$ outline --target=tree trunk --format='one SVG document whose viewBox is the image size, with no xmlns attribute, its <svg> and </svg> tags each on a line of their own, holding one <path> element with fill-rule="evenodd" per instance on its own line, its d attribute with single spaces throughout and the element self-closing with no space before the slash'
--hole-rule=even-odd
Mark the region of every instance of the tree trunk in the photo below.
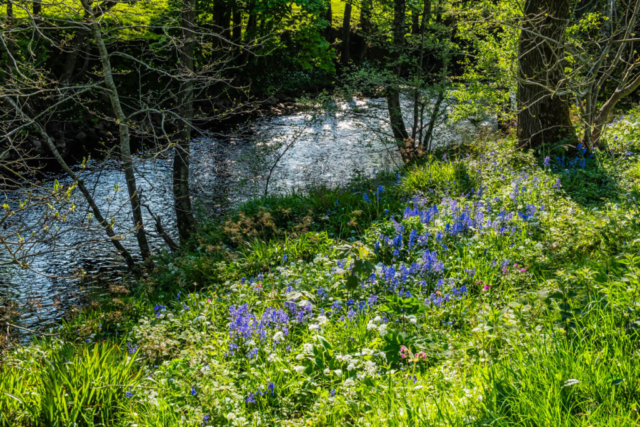
<svg viewBox="0 0 640 427">
<path fill-rule="evenodd" d="M 82 30 L 78 30 L 78 31 L 73 38 L 70 44 L 71 46 L 71 51 L 68 52 L 65 57 L 65 62 L 63 68 L 63 72 L 60 78 L 60 82 L 64 85 L 70 83 L 74 75 L 74 71 L 76 63 L 82 48 L 87 37 L 87 33 Z"/>
<path fill-rule="evenodd" d="M 367 36 L 372 29 L 371 14 L 371 0 L 362 0 L 360 4 L 361 4 L 359 29 Z"/>
<path fill-rule="evenodd" d="M 433 0 L 424 0 L 423 16 L 421 22 L 420 27 L 420 31 L 422 34 L 425 30 L 426 24 L 427 26 L 430 22 L 431 14 L 431 1 Z"/>
<path fill-rule="evenodd" d="M 400 78 L 402 70 L 401 58 L 404 45 L 406 0 L 394 0 L 393 40 L 391 52 L 391 61 L 394 67 L 394 74 L 396 79 L 389 84 L 386 91 L 390 122 L 394 138 L 399 145 L 407 143 L 408 135 L 402 115 L 400 103 L 400 95 L 398 79 Z"/>
<path fill-rule="evenodd" d="M 223 10 L 222 10 L 220 26 L 222 27 L 222 34 L 225 39 L 229 40 L 231 37 L 231 24 L 232 12 L 230 2 L 225 0 L 222 4 Z"/>
<path fill-rule="evenodd" d="M 331 0 L 328 0 L 327 9 L 325 16 L 325 20 L 328 22 L 326 27 L 325 30 L 325 39 L 331 44 L 335 41 L 332 36 L 332 15 Z"/>
<path fill-rule="evenodd" d="M 556 94 L 564 89 L 563 81 L 565 77 L 563 65 L 565 31 L 571 12 L 571 0 L 527 0 L 525 6 L 525 19 L 519 42 L 518 109 L 518 126 L 517 133 L 519 142 L 522 147 L 539 148 L 545 145 L 563 140 L 576 140 L 575 130 L 572 125 L 569 113 L 569 104 L 566 96 Z"/>
<path fill-rule="evenodd" d="M 173 173 L 173 185 L 174 205 L 180 242 L 183 246 L 193 233 L 195 223 L 190 199 L 189 176 L 189 157 L 191 133 L 191 121 L 193 117 L 193 102 L 194 94 L 192 76 L 194 72 L 194 39 L 193 28 L 195 16 L 195 0 L 183 0 L 182 23 L 183 45 L 180 51 L 180 61 L 183 67 L 184 82 L 181 86 L 180 95 L 180 111 L 182 120 L 178 134 L 178 140 L 174 148 Z"/>
<path fill-rule="evenodd" d="M 90 33 L 87 29 L 76 30 L 76 31 L 70 43 L 70 48 L 65 57 L 65 61 L 62 74 L 59 81 L 64 85 L 68 84 L 82 77 L 88 68 L 89 56 L 88 54 L 87 57 L 82 68 L 78 73 L 74 75 L 74 72 L 77 61 L 80 54 Z M 93 17 L 96 18 L 102 16 L 116 5 L 116 2 L 111 2 L 106 4 L 101 8 L 92 12 L 94 13 Z M 91 17 L 85 8 L 83 22 L 89 22 Z"/>
<path fill-rule="evenodd" d="M 10 37 L 6 37 L 6 58 L 7 56 L 6 65 L 6 69 L 9 76 L 13 75 L 13 71 L 14 59 L 13 60 L 14 52 L 14 46 L 13 42 Z M 8 0 L 6 8 L 7 22 L 8 28 L 4 29 L 8 32 L 11 31 L 14 24 L 14 19 L 13 4 L 11 0 Z"/>
<path fill-rule="evenodd" d="M 217 30 L 219 34 L 223 38 L 229 38 L 230 15 L 230 11 L 228 9 L 229 6 L 227 0 L 214 0 L 213 13 L 213 20 Z M 227 45 L 222 38 L 218 37 L 214 37 L 214 47 L 220 48 Z"/>
<path fill-rule="evenodd" d="M 343 40 L 341 62 L 343 66 L 346 66 L 350 60 L 350 49 L 351 19 L 352 5 L 346 2 L 343 22 L 342 35 L 342 42 Z"/>
<path fill-rule="evenodd" d="M 246 48 L 246 45 L 252 44 L 255 38 L 257 29 L 257 16 L 255 11 L 253 10 L 255 6 L 251 3 L 248 21 L 244 35 L 245 37 L 244 43 L 245 47 L 242 54 L 240 64 L 244 65 L 248 63 L 250 55 L 250 50 Z"/>
<path fill-rule="evenodd" d="M 32 11 L 34 18 L 40 18 L 42 13 L 42 4 L 41 0 L 33 0 L 33 7 Z"/>
<path fill-rule="evenodd" d="M 113 78 L 111 65 L 109 55 L 106 46 L 102 37 L 101 30 L 90 9 L 88 10 L 91 17 L 91 26 L 93 35 L 97 45 L 104 75 L 105 84 L 109 92 L 109 96 L 113 111 L 119 124 L 120 149 L 128 192 L 134 221 L 137 228 L 136 236 L 143 260 L 150 261 L 151 253 L 144 226 L 139 195 L 137 189 L 130 147 L 130 136 L 126 118 L 119 99 L 118 91 Z"/>
<path fill-rule="evenodd" d="M 412 34 L 419 34 L 420 32 L 420 23 L 419 14 L 418 12 L 414 10 L 411 15 L 412 19 Z"/>
<path fill-rule="evenodd" d="M 237 44 L 241 43 L 242 37 L 242 14 L 240 9 L 238 5 L 235 5 L 233 9 L 233 22 L 232 37 L 233 41 Z"/>
<path fill-rule="evenodd" d="M 368 42 L 368 38 L 371 34 L 373 27 L 371 20 L 371 0 L 361 0 L 360 7 L 361 7 L 360 14 L 359 33 L 363 34 L 362 35 L 362 45 L 360 49 L 358 61 L 361 65 L 364 61 L 368 52 L 369 43 Z"/>
</svg>

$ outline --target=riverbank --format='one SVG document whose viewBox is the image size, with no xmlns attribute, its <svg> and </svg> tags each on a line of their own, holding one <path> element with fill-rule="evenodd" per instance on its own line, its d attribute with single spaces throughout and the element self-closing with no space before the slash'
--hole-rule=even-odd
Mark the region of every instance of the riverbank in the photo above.
<svg viewBox="0 0 640 427">
<path fill-rule="evenodd" d="M 53 336 L 5 352 L 0 370 L 0 425 L 109 425 L 113 426 L 290 425 L 515 425 L 632 425 L 637 422 L 640 391 L 639 335 L 640 247 L 637 198 L 640 190 L 640 124 L 629 116 L 609 128 L 611 152 L 584 156 L 581 150 L 541 160 L 514 149 L 513 140 L 488 140 L 436 153 L 401 171 L 360 178 L 347 188 L 315 188 L 304 194 L 250 200 L 229 216 L 203 225 L 190 252 L 159 258 L 157 270 L 141 281 L 126 280 L 110 289 L 111 295 L 76 317 Z"/>
</svg>

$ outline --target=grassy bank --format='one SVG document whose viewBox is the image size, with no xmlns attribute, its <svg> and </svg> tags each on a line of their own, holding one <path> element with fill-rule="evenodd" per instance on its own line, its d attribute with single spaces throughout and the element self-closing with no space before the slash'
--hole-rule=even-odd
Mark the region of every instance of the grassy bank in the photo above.
<svg viewBox="0 0 640 427">
<path fill-rule="evenodd" d="M 0 370 L 0 425 L 216 426 L 221 425 L 639 425 L 640 381 L 640 246 L 637 197 L 640 189 L 640 123 L 628 116 L 609 127 L 610 151 L 588 154 L 579 149 L 542 160 L 516 150 L 511 140 L 487 141 L 437 154 L 396 174 L 362 178 L 346 189 L 316 189 L 307 194 L 252 201 L 230 217 L 203 227 L 191 252 L 161 259 L 151 278 L 112 289 L 113 297 L 69 323 L 60 337 L 50 337 L 5 354 Z"/>
</svg>

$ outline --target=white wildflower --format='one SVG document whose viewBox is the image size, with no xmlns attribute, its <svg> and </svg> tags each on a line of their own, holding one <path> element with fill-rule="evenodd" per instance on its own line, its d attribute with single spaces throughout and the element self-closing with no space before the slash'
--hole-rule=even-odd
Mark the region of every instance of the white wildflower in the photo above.
<svg viewBox="0 0 640 427">
<path fill-rule="evenodd" d="M 387 329 L 387 325 L 386 324 L 382 324 L 378 329 L 378 331 L 381 337 L 383 337 L 388 333 Z"/>
<path fill-rule="evenodd" d="M 353 362 L 352 362 L 348 365 L 347 369 L 348 371 L 352 371 L 356 369 L 356 364 Z"/>
<path fill-rule="evenodd" d="M 310 324 L 309 326 L 309 330 L 310 330 L 314 331 L 319 329 L 321 327 L 317 324 Z"/>
<path fill-rule="evenodd" d="M 282 331 L 278 331 L 274 334 L 273 339 L 275 341 L 280 341 L 284 339 L 284 333 Z"/>
<path fill-rule="evenodd" d="M 299 354 L 295 357 L 296 359 L 297 360 L 303 360 L 305 356 L 304 354 Z"/>
<path fill-rule="evenodd" d="M 344 382 L 344 386 L 349 387 L 353 386 L 355 385 L 355 381 L 351 378 L 349 378 Z"/>
<path fill-rule="evenodd" d="M 374 376 L 376 373 L 376 366 L 375 362 L 371 361 L 367 361 L 365 364 L 364 369 L 367 375 L 372 376 Z"/>
<path fill-rule="evenodd" d="M 267 362 L 271 363 L 280 360 L 280 359 L 275 353 L 271 353 L 268 357 L 267 355 Z"/>
<path fill-rule="evenodd" d="M 323 372 L 324 375 L 330 375 L 331 371 L 329 368 L 325 368 Z"/>
<path fill-rule="evenodd" d="M 303 346 L 304 353 L 311 354 L 313 354 L 313 344 L 309 343 L 305 344 Z"/>
<path fill-rule="evenodd" d="M 342 377 L 343 374 L 342 370 L 338 369 L 334 371 L 335 375 L 339 377 Z"/>
<path fill-rule="evenodd" d="M 327 317 L 325 316 L 318 316 L 317 320 L 319 325 L 325 325 L 329 321 Z"/>
<path fill-rule="evenodd" d="M 303 373 L 305 371 L 305 367 L 303 366 L 296 366 L 295 365 L 294 370 L 299 373 Z"/>
</svg>

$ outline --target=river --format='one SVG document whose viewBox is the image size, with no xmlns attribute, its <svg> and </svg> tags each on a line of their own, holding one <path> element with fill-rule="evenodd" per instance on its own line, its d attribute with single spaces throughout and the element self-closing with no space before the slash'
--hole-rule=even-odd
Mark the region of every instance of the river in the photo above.
<svg viewBox="0 0 640 427">
<path fill-rule="evenodd" d="M 319 184 L 332 186 L 345 185 L 357 174 L 370 175 L 377 171 L 398 169 L 402 163 L 396 147 L 390 143 L 385 100 L 367 98 L 338 103 L 332 108 L 314 114 L 304 111 L 288 115 L 260 118 L 241 129 L 224 135 L 204 136 L 194 139 L 191 145 L 191 171 L 190 182 L 194 204 L 207 215 L 219 214 L 245 200 L 264 194 L 267 181 L 269 194 L 297 191 Z M 18 313 L 20 326 L 42 330 L 56 326 L 65 314 L 93 295 L 106 294 L 108 286 L 122 282 L 122 263 L 96 223 L 87 221 L 87 206 L 78 191 L 70 200 L 77 206 L 64 222 L 58 222 L 57 238 L 35 244 L 29 250 L 42 253 L 30 258 L 30 269 L 23 269 L 12 266 L 0 267 L 0 304 Z M 115 219 L 115 232 L 126 233 L 132 226 L 123 174 L 118 161 L 90 161 L 82 175 L 104 214 Z M 175 238 L 175 220 L 172 208 L 171 177 L 171 159 L 140 153 L 135 158 L 137 182 L 146 205 L 161 218 L 166 229 Z M 442 122 L 435 128 L 434 141 L 437 145 L 451 144 L 474 136 L 481 127 L 495 129 L 495 122 L 488 120 L 476 126 L 467 120 L 452 126 Z M 21 227 L 37 227 L 45 208 L 37 207 L 13 219 L 2 233 L 9 237 Z M 135 254 L 135 240 L 130 233 L 122 243 Z M 4 193 L 4 203 L 16 204 L 20 194 Z M 61 175 L 52 177 L 48 185 L 53 185 L 54 178 L 67 187 L 72 181 Z M 156 252 L 165 249 L 160 238 L 152 238 L 151 242 Z M 7 253 L 0 252 L 0 262 L 9 258 Z M 152 228 L 149 215 L 144 211 L 148 228 Z"/>
</svg>

